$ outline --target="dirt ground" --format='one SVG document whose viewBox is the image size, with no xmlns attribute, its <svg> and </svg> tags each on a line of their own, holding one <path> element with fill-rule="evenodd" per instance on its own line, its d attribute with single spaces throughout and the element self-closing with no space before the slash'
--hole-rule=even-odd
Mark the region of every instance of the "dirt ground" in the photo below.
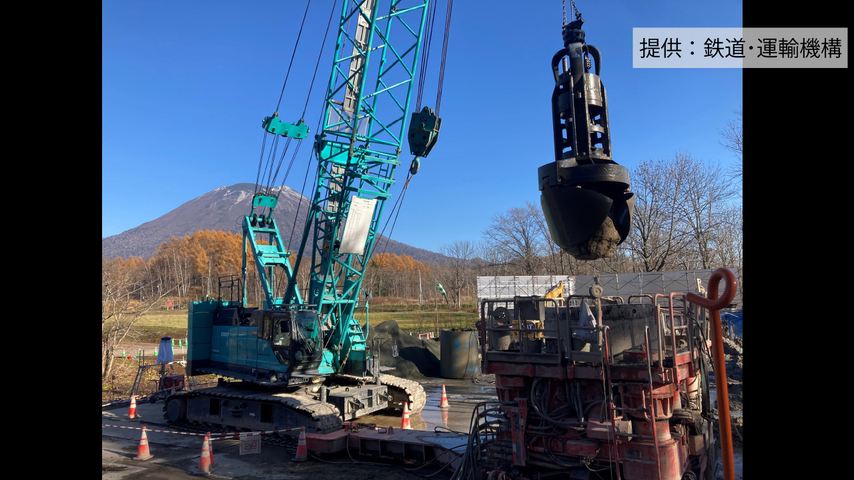
<svg viewBox="0 0 854 480">
<path fill-rule="evenodd" d="M 725 365 L 726 371 L 730 413 L 732 425 L 733 446 L 739 448 L 743 448 L 743 339 L 736 337 L 734 341 L 724 338 Z"/>
</svg>

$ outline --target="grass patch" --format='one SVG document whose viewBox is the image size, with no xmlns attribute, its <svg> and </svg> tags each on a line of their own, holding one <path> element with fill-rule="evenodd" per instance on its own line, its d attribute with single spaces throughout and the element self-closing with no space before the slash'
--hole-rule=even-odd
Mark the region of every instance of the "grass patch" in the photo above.
<svg viewBox="0 0 854 480">
<path fill-rule="evenodd" d="M 404 332 L 421 333 L 431 331 L 436 332 L 438 323 L 438 330 L 448 330 L 454 328 L 474 328 L 477 318 L 474 314 L 464 311 L 438 311 L 438 321 L 436 311 L 418 312 L 409 311 L 387 312 L 377 312 L 371 311 L 369 317 L 372 325 L 378 325 L 388 320 L 394 320 Z M 364 312 L 356 315 L 357 320 L 364 325 L 366 318 Z"/>
<path fill-rule="evenodd" d="M 141 317 L 137 320 L 131 333 L 132 341 L 150 343 L 159 343 L 162 337 L 168 336 L 174 339 L 183 339 L 187 337 L 188 321 L 188 314 L 186 309 L 181 310 L 164 310 L 151 312 Z"/>
<path fill-rule="evenodd" d="M 376 298 L 370 302 L 370 321 L 373 326 L 388 320 L 395 320 L 406 333 L 437 332 L 437 316 L 439 330 L 448 329 L 473 329 L 478 318 L 475 302 L 464 302 L 460 309 L 453 307 L 449 310 L 446 304 L 419 306 L 417 302 L 396 299 Z M 188 314 L 186 309 L 152 311 L 138 320 L 134 329 L 134 341 L 154 343 L 159 343 L 161 337 L 187 338 Z M 355 317 L 361 324 L 365 324 L 366 316 L 364 310 L 358 310 Z"/>
</svg>

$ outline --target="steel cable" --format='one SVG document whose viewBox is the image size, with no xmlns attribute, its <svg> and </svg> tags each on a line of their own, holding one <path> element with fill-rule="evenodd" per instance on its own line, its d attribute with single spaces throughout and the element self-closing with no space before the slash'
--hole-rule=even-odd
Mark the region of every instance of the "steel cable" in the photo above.
<svg viewBox="0 0 854 480">
<path fill-rule="evenodd" d="M 429 54 L 432 41 L 433 26 L 435 19 L 435 6 L 436 2 L 431 2 L 429 6 L 427 15 L 430 20 L 427 24 L 427 29 L 425 33 L 424 50 L 420 63 L 419 82 L 416 98 L 416 112 L 420 111 L 425 83 L 426 83 L 426 75 L 429 59 Z"/>
<path fill-rule="evenodd" d="M 311 1 L 312 0 L 308 0 L 302 21 L 294 47 L 286 75 L 277 105 L 275 111 L 278 112 L 285 89 L 289 76 L 290 72 L 295 56 L 297 50 L 307 14 Z"/>
<path fill-rule="evenodd" d="M 444 33 L 442 54 L 440 64 L 440 69 L 436 101 L 436 116 L 440 117 L 440 109 L 443 86 L 444 75 L 446 63 L 447 51 L 450 29 L 451 17 L 453 6 L 453 0 L 448 0 L 445 21 L 445 29 Z"/>
</svg>

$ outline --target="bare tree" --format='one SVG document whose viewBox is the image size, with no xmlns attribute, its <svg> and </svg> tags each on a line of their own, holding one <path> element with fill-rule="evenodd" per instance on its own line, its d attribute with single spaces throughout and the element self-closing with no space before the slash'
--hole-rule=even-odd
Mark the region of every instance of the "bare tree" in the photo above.
<svg viewBox="0 0 854 480">
<path fill-rule="evenodd" d="M 740 108 L 739 110 L 734 111 L 738 118 L 727 123 L 726 127 L 719 132 L 722 138 L 719 143 L 732 152 L 738 160 L 738 163 L 733 167 L 732 172 L 733 176 L 737 178 L 742 178 L 743 174 L 743 113 Z"/>
<path fill-rule="evenodd" d="M 721 214 L 723 221 L 719 229 L 718 240 L 717 261 L 721 267 L 733 268 L 737 268 L 739 273 L 738 286 L 743 295 L 742 275 L 743 269 L 743 209 L 741 205 L 732 205 L 722 211 Z"/>
<path fill-rule="evenodd" d="M 138 319 L 162 301 L 163 297 L 174 289 L 165 290 L 144 298 L 141 293 L 150 290 L 142 275 L 144 271 L 139 262 L 125 262 L 120 258 L 110 260 L 102 259 L 102 381 L 109 380 L 114 360 L 113 349 L 125 339 Z"/>
<path fill-rule="evenodd" d="M 547 240 L 544 236 L 539 224 L 543 214 L 540 208 L 526 201 L 526 206 L 522 208 L 516 207 L 502 213 L 498 213 L 493 216 L 491 225 L 483 232 L 484 240 L 497 255 L 518 264 L 522 272 L 527 275 L 534 275 L 540 273 L 541 268 L 541 256 L 547 252 Z"/>
<path fill-rule="evenodd" d="M 448 273 L 445 277 L 444 286 L 454 295 L 457 308 L 461 307 L 461 294 L 464 287 L 472 283 L 471 273 L 473 266 L 473 261 L 476 256 L 476 249 L 473 242 L 466 240 L 457 240 L 448 245 L 443 245 L 439 247 L 439 253 L 443 254 L 448 260 L 444 262 Z"/>
<path fill-rule="evenodd" d="M 733 179 L 725 174 L 719 164 L 714 164 L 698 161 L 685 152 L 677 152 L 673 160 L 673 177 L 684 179 L 690 187 L 683 189 L 675 205 L 681 221 L 684 223 L 683 232 L 691 236 L 699 268 L 706 269 L 713 268 L 720 229 L 725 227 L 724 217 L 720 214 L 729 206 L 728 202 L 736 196 L 737 190 L 733 183 Z"/>
<path fill-rule="evenodd" d="M 660 159 L 654 160 L 649 159 L 641 162 L 632 173 L 632 189 L 635 196 L 635 203 L 632 218 L 632 228 L 625 244 L 630 256 L 638 263 L 641 271 L 662 271 L 673 267 L 674 260 L 685 247 L 689 237 L 683 234 L 677 212 L 680 194 L 686 189 L 685 178 L 674 175 L 673 161 Z"/>
<path fill-rule="evenodd" d="M 509 259 L 499 250 L 485 240 L 482 240 L 477 243 L 477 256 L 482 260 L 478 265 L 478 275 L 485 276 L 499 276 L 512 274 L 512 270 Z"/>
</svg>

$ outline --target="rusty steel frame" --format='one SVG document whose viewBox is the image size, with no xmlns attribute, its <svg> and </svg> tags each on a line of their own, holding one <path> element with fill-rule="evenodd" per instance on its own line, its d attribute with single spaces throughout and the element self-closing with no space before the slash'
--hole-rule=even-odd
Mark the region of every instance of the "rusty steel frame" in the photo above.
<svg viewBox="0 0 854 480">
<path fill-rule="evenodd" d="M 644 353 L 637 354 L 639 358 L 644 357 L 646 368 L 642 370 L 624 368 L 614 363 L 610 327 L 602 323 L 603 314 L 601 302 L 596 297 L 599 325 L 595 327 L 579 327 L 570 325 L 565 333 L 559 324 L 556 328 L 522 329 L 522 319 L 509 319 L 510 330 L 520 333 L 519 352 L 491 351 L 486 333 L 498 332 L 507 333 L 508 327 L 493 327 L 488 324 L 487 304 L 516 304 L 518 297 L 485 300 L 481 302 L 480 317 L 477 327 L 481 343 L 484 347 L 483 364 L 484 373 L 496 373 L 496 388 L 507 397 L 519 396 L 525 387 L 524 378 L 540 378 L 592 380 L 601 379 L 608 389 L 606 397 L 610 428 L 605 445 L 609 447 L 608 461 L 617 466 L 623 462 L 618 446 L 621 442 L 617 426 L 617 410 L 635 410 L 626 405 L 619 407 L 614 403 L 614 386 L 624 389 L 615 381 L 645 382 L 641 390 L 649 390 L 649 405 L 645 393 L 636 396 L 644 419 L 651 422 L 651 427 L 644 436 L 637 432 L 629 435 L 637 437 L 649 437 L 652 431 L 652 442 L 646 444 L 654 449 L 656 459 L 652 463 L 660 479 L 664 452 L 659 444 L 658 431 L 655 420 L 660 415 L 667 415 L 674 406 L 656 392 L 655 383 L 675 385 L 683 379 L 696 377 L 699 368 L 697 364 L 699 353 L 693 350 L 701 345 L 693 338 L 699 325 L 694 325 L 693 313 L 702 319 L 701 309 L 711 310 L 714 341 L 703 338 L 707 347 L 714 344 L 715 370 L 724 373 L 719 310 L 730 303 L 735 293 L 735 280 L 731 272 L 720 268 L 710 278 L 709 299 L 690 293 L 673 293 L 666 295 L 642 295 L 629 297 L 628 304 L 639 298 L 649 299 L 654 307 L 654 326 L 644 326 Z M 600 366 L 575 364 L 571 343 L 565 346 L 561 333 L 571 335 L 574 328 L 601 331 Z M 726 387 L 725 383 L 716 391 L 721 411 L 719 420 L 726 469 L 732 470 L 731 453 L 731 438 Z M 525 353 L 525 333 L 539 333 L 547 335 L 556 334 L 558 346 L 556 354 Z M 722 278 L 728 280 L 723 298 L 717 299 L 717 284 Z M 687 350 L 678 348 L 677 336 L 687 335 Z M 557 304 L 556 299 L 531 298 L 537 306 L 547 302 Z M 521 429 L 510 427 L 514 431 L 513 442 L 518 443 Z M 570 307 L 569 300 L 579 297 L 590 299 L 583 295 L 570 295 L 565 306 Z M 654 341 L 650 339 L 651 327 L 659 333 Z M 688 457 L 679 460 L 679 468 L 685 468 Z M 663 401 L 663 412 L 658 412 L 657 401 Z M 672 345 L 667 349 L 663 338 L 667 338 Z M 524 407 L 520 409 L 509 408 L 504 411 L 511 411 L 528 410 Z M 620 468 L 616 468 L 617 478 L 622 480 Z M 519 457 L 526 457 L 525 452 L 518 452 Z M 668 334 L 664 334 L 665 326 L 670 327 Z M 705 457 L 701 461 L 709 468 Z M 498 398 L 505 401 L 514 400 L 510 398 Z"/>
</svg>

